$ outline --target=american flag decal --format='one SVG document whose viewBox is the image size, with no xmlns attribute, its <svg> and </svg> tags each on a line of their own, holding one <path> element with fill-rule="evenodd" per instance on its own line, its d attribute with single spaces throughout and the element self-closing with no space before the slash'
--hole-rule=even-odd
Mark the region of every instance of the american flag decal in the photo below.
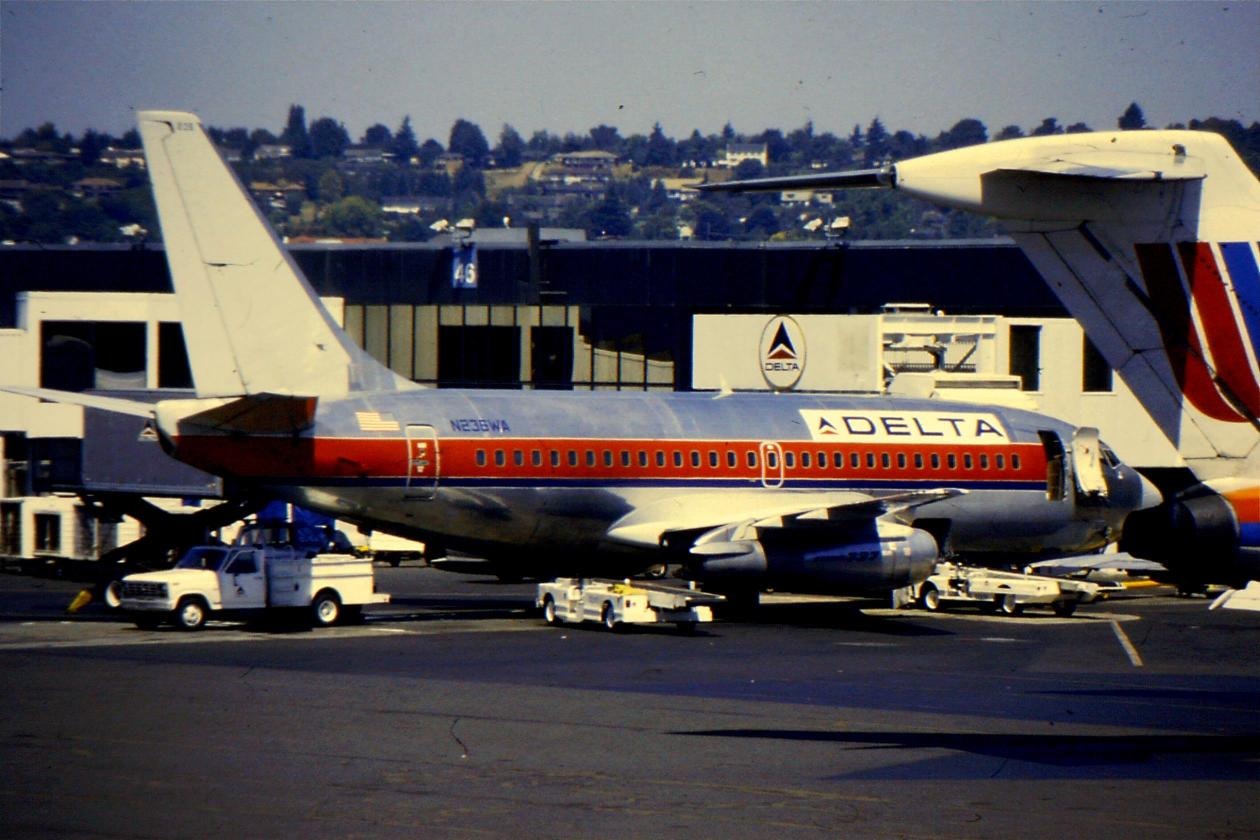
<svg viewBox="0 0 1260 840">
<path fill-rule="evenodd" d="M 400 431 L 400 425 L 391 415 L 373 411 L 357 411 L 355 413 L 358 425 L 361 431 Z"/>
</svg>

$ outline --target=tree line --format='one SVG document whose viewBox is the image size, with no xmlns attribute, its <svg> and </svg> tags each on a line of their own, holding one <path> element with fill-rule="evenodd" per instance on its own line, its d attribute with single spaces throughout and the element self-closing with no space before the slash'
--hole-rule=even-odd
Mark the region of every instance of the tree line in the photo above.
<svg viewBox="0 0 1260 840">
<path fill-rule="evenodd" d="M 765 145 L 767 166 L 747 160 L 736 169 L 736 177 L 789 174 L 800 171 L 869 167 L 939 151 L 1012 138 L 1090 131 L 1080 122 L 1063 125 L 1053 116 L 1026 130 L 1011 124 L 993 132 L 977 118 L 964 118 L 934 136 L 887 128 L 878 116 L 842 135 L 816 130 L 811 121 L 788 132 L 773 127 L 751 134 L 737 132 L 729 123 L 717 134 L 668 137 L 658 122 L 647 134 L 622 135 L 617 127 L 600 123 L 583 134 L 535 131 L 527 138 L 505 123 L 493 145 L 475 122 L 457 118 L 443 142 L 431 137 L 420 142 L 407 115 L 393 128 L 375 122 L 354 141 L 342 122 L 326 115 L 307 123 L 304 107 L 294 104 L 279 134 L 262 129 L 206 127 L 214 142 L 231 153 L 243 182 L 297 186 L 285 191 L 282 207 L 271 200 L 261 208 L 284 235 L 385 237 L 397 241 L 421 241 L 433 235 L 429 225 L 439 217 L 472 217 L 482 226 L 530 221 L 585 229 L 590 236 L 677 239 L 683 230 L 700 239 L 797 239 L 820 235 L 806 227 L 811 218 L 849 217 L 851 238 L 925 238 L 991 236 L 1001 231 L 993 222 L 925 205 L 894 192 L 841 193 L 833 205 L 784 206 L 777 195 L 710 195 L 684 202 L 666 192 L 664 178 L 702 177 L 735 144 Z M 76 138 L 47 123 L 0 142 L 10 157 L 0 163 L 0 181 L 11 186 L 0 205 L 0 240 L 58 242 L 67 240 L 120 241 L 124 225 L 137 224 L 156 234 L 157 228 L 143 170 L 102 167 L 102 155 L 111 149 L 140 149 L 139 135 L 134 129 L 116 137 L 89 129 Z M 499 176 L 566 152 L 610 152 L 620 163 L 610 183 L 588 195 L 548 201 L 546 188 L 535 181 L 509 183 Z M 1255 172 L 1260 170 L 1260 125 L 1213 117 L 1170 126 L 1215 131 L 1227 137 Z M 386 216 L 381 200 L 400 196 L 433 198 L 414 216 Z M 75 185 L 90 176 L 118 181 L 119 187 L 89 198 L 76 194 Z M 1141 107 L 1134 101 L 1117 117 L 1116 128 L 1138 130 L 1148 127 Z M 356 146 L 378 151 L 382 160 L 373 165 L 349 166 L 347 152 Z M 23 148 L 56 156 L 19 163 Z M 17 199 L 12 184 L 28 184 Z"/>
</svg>

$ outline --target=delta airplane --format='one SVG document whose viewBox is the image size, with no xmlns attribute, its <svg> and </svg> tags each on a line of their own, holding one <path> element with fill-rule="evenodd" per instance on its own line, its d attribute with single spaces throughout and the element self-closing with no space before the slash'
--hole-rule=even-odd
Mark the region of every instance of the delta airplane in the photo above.
<svg viewBox="0 0 1260 840">
<path fill-rule="evenodd" d="M 338 328 L 191 113 L 148 111 L 137 116 L 194 377 L 196 397 L 142 405 L 105 397 L 27 389 L 21 393 L 152 417 L 163 445 L 172 456 L 223 477 L 239 490 L 277 497 L 333 516 L 488 559 L 504 574 L 578 573 L 607 575 L 673 561 L 718 590 L 747 592 L 769 587 L 853 593 L 884 592 L 926 577 L 940 555 L 1061 555 L 1099 550 L 1119 537 L 1128 513 L 1160 502 L 1158 491 L 1100 442 L 1096 431 L 1025 411 L 922 399 L 791 394 L 593 393 L 426 389 L 397 376 L 362 351 Z"/>
<path fill-rule="evenodd" d="M 1260 183 L 1225 139 L 1213 133 L 1177 130 L 1088 133 L 1016 139 L 928 155 L 871 170 L 709 184 L 709 190 L 766 190 L 851 187 L 888 187 L 936 203 L 998 217 L 1110 364 L 1117 370 L 1182 456 L 1189 477 L 1170 489 L 1165 504 L 1134 516 L 1121 547 L 1164 564 L 1189 591 L 1210 582 L 1236 584 L 1260 577 L 1260 340 Z"/>
</svg>

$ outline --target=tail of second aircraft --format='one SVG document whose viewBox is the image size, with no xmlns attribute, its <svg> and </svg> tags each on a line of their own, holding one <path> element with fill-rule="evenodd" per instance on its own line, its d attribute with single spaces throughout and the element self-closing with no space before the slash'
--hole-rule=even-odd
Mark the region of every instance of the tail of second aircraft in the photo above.
<svg viewBox="0 0 1260 840">
<path fill-rule="evenodd" d="M 1004 218 L 1021 247 L 1110 363 L 1116 368 L 1189 464 L 1205 479 L 1214 473 L 1238 475 L 1240 463 L 1254 464 L 1260 456 L 1260 299 L 1260 184 L 1222 136 L 1194 130 L 1095 133 L 1024 139 L 968 148 L 895 164 L 896 188 L 928 199 Z"/>
<path fill-rule="evenodd" d="M 173 285 L 179 298 L 189 359 L 198 397 L 220 397 L 267 394 L 307 397 L 334 396 L 353 391 L 393 390 L 412 386 L 367 355 L 340 330 L 212 143 L 196 115 L 182 112 L 142 111 L 138 119 Z"/>
</svg>

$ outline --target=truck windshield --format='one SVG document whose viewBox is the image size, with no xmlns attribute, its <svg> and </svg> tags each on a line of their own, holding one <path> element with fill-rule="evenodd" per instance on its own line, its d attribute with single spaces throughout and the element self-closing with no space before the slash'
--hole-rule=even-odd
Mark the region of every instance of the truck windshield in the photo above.
<svg viewBox="0 0 1260 840">
<path fill-rule="evenodd" d="M 221 567 L 228 553 L 224 548 L 205 547 L 191 548 L 177 564 L 175 568 L 208 570 L 217 572 Z"/>
</svg>

